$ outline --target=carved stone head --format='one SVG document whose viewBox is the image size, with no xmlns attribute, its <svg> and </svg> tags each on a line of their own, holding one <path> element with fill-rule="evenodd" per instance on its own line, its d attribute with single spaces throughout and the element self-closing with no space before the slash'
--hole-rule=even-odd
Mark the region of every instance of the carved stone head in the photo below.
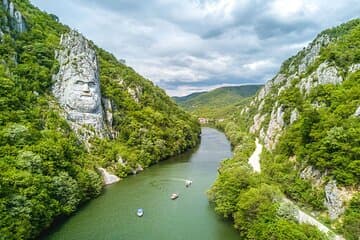
<svg viewBox="0 0 360 240">
<path fill-rule="evenodd" d="M 63 98 L 66 105 L 70 109 L 85 113 L 94 113 L 98 112 L 101 101 L 100 87 L 98 78 L 97 73 L 97 69 L 94 69 L 94 65 L 89 62 L 72 62 L 68 68 L 64 70 L 63 87 Z"/>
<path fill-rule="evenodd" d="M 57 59 L 59 59 L 60 65 L 59 73 L 55 76 L 56 80 L 56 84 L 54 90 L 55 96 L 59 99 L 61 104 L 66 108 L 72 111 L 83 113 L 98 113 L 101 109 L 101 98 L 97 59 L 94 50 L 90 48 L 86 39 L 74 31 L 62 37 L 61 42 L 63 49 L 57 52 Z"/>
</svg>

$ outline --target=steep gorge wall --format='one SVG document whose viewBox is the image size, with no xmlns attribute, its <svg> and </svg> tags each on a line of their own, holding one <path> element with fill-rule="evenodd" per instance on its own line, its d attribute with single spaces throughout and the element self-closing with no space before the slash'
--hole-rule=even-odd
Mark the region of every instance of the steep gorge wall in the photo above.
<svg viewBox="0 0 360 240">
<path fill-rule="evenodd" d="M 326 103 L 315 100 L 311 102 L 312 98 L 316 98 L 312 93 L 314 89 L 317 90 L 319 86 L 327 86 L 332 85 L 336 87 L 342 84 L 347 77 L 359 70 L 359 62 L 352 62 L 346 66 L 339 66 L 333 61 L 324 56 L 323 49 L 332 47 L 340 38 L 324 32 L 320 35 L 302 51 L 284 63 L 279 73 L 262 88 L 258 94 L 249 105 L 243 109 L 242 114 L 248 116 L 252 119 L 249 131 L 259 137 L 263 142 L 266 149 L 271 152 L 275 150 L 283 133 L 301 117 L 304 106 L 304 102 L 310 102 L 313 109 L 318 110 L 324 107 Z M 325 194 L 324 199 L 324 205 L 328 211 L 329 218 L 334 220 L 340 217 L 344 213 L 346 204 L 349 202 L 354 191 L 343 187 L 338 188 L 336 180 L 332 180 L 331 173 L 325 172 L 320 172 L 311 165 L 306 166 L 306 162 L 302 164 L 297 170 L 300 177 L 308 180 L 317 178 L 317 182 L 314 186 L 318 187 L 323 189 Z M 353 117 L 359 117 L 360 101 L 357 101 L 356 107 L 353 111 Z M 301 102 L 289 102 L 286 100 L 296 95 L 300 96 Z M 252 112 L 252 116 L 248 114 Z"/>
</svg>

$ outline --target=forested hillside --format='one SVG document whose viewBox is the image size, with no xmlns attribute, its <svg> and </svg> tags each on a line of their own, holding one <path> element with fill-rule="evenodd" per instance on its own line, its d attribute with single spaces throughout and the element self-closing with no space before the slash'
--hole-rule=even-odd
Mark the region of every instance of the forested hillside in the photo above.
<svg viewBox="0 0 360 240">
<path fill-rule="evenodd" d="M 263 86 L 261 85 L 245 85 L 243 86 L 239 86 L 223 87 L 207 92 L 194 93 L 187 96 L 181 97 L 173 97 L 177 104 L 187 111 L 199 117 L 212 118 L 221 118 L 225 117 L 235 109 L 237 104 L 241 104 L 245 99 L 255 95 L 258 90 Z"/>
<path fill-rule="evenodd" d="M 296 224 L 301 221 L 292 202 L 315 217 L 333 231 L 347 239 L 355 240 L 360 238 L 360 188 L 360 118 L 360 20 L 356 19 L 320 33 L 309 46 L 284 62 L 278 74 L 264 86 L 256 96 L 236 113 L 231 114 L 231 120 L 218 124 L 222 127 L 234 146 L 234 158 L 223 161 L 217 180 L 209 192 L 209 197 L 215 204 L 215 210 L 223 216 L 231 218 L 242 236 L 247 239 L 320 239 L 314 228 Z M 248 161 L 255 148 L 255 138 L 259 138 L 263 148 L 260 158 L 261 172 L 254 172 Z M 328 233 L 327 238 L 334 238 L 334 233 Z"/>
<path fill-rule="evenodd" d="M 98 167 L 104 167 L 121 177 L 174 155 L 178 154 L 198 144 L 200 130 L 197 121 L 181 110 L 176 105 L 163 91 L 128 67 L 121 63 L 111 54 L 91 43 L 89 47 L 95 50 L 100 71 L 99 76 L 102 96 L 111 106 L 112 124 L 107 126 L 112 133 L 102 137 L 96 135 L 84 142 L 73 129 L 65 117 L 63 109 L 52 93 L 54 81 L 53 77 L 59 70 L 59 63 L 54 52 L 60 50 L 60 35 L 70 32 L 69 27 L 62 25 L 56 16 L 47 14 L 32 6 L 28 0 L 15 0 L 3 1 L 0 8 L 0 171 L 0 239 L 33 239 L 58 216 L 71 214 L 82 203 L 100 194 L 103 183 Z"/>
</svg>

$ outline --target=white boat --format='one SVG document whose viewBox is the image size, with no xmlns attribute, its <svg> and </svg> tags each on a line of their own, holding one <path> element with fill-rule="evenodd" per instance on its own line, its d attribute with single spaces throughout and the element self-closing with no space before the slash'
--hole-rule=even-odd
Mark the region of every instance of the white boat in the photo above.
<svg viewBox="0 0 360 240">
<path fill-rule="evenodd" d="M 186 180 L 185 182 L 185 186 L 188 187 L 192 184 L 192 181 L 190 180 Z"/>
<path fill-rule="evenodd" d="M 175 193 L 173 193 L 170 198 L 173 200 L 177 199 L 179 196 L 179 194 Z"/>
<path fill-rule="evenodd" d="M 142 217 L 144 213 L 144 212 L 142 208 L 138 208 L 140 209 L 137 209 L 137 215 L 138 217 Z"/>
</svg>

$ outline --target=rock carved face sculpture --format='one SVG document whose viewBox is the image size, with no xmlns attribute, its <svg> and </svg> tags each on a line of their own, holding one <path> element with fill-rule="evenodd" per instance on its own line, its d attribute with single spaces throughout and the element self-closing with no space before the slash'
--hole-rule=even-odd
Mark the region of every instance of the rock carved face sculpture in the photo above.
<svg viewBox="0 0 360 240">
<path fill-rule="evenodd" d="M 62 35 L 60 43 L 60 49 L 56 52 L 55 56 L 59 63 L 59 70 L 57 74 L 53 76 L 54 84 L 53 89 L 53 93 L 63 108 L 70 126 L 78 133 L 79 138 L 86 141 L 95 134 L 101 137 L 106 135 L 104 128 L 104 120 L 102 104 L 102 98 L 100 90 L 99 69 L 95 50 L 91 47 L 89 42 L 79 33 L 72 31 L 67 34 Z"/>
<path fill-rule="evenodd" d="M 101 96 L 97 61 L 95 51 L 91 48 L 89 46 L 88 42 L 79 34 L 75 32 L 70 32 L 69 34 L 64 36 L 61 41 L 61 44 L 64 48 L 57 53 L 57 58 L 60 63 L 60 70 L 56 77 L 56 84 L 54 89 L 54 93 L 58 98 L 63 106 L 72 111 L 82 113 L 98 113 L 101 109 Z"/>
<path fill-rule="evenodd" d="M 87 71 L 84 71 L 79 67 L 77 70 L 76 67 L 67 69 L 71 74 L 64 74 L 70 78 L 64 79 L 64 98 L 66 106 L 72 110 L 85 113 L 94 113 L 98 112 L 101 103 L 100 94 L 100 88 L 98 79 L 97 74 L 97 70 L 92 68 L 91 66 L 87 66 L 86 67 L 84 63 L 81 67 L 85 67 Z"/>
</svg>

